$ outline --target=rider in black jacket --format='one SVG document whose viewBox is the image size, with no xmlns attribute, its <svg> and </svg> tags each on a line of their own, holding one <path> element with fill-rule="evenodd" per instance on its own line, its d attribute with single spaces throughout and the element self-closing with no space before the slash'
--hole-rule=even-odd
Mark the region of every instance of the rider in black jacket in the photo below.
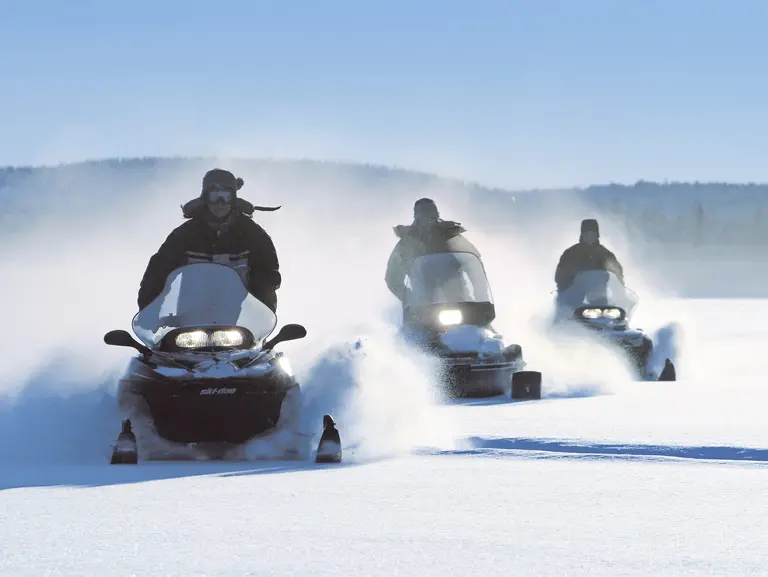
<svg viewBox="0 0 768 577">
<path fill-rule="evenodd" d="M 589 270 L 602 270 L 613 272 L 623 284 L 624 283 L 623 268 L 613 253 L 599 242 L 599 225 L 595 219 L 584 219 L 581 224 L 581 233 L 579 243 L 573 245 L 564 251 L 556 268 L 555 277 L 558 292 L 562 292 L 570 286 L 577 273 Z"/>
<path fill-rule="evenodd" d="M 221 263 L 231 267 L 238 272 L 251 293 L 275 312 L 277 307 L 276 290 L 282 285 L 278 259 L 273 242 L 264 229 L 252 220 L 254 210 L 276 210 L 281 207 L 256 207 L 236 195 L 244 183 L 242 178 L 236 178 L 231 172 L 217 168 L 207 172 L 203 178 L 201 195 L 182 206 L 183 216 L 189 220 L 173 230 L 149 262 L 141 282 L 138 297 L 139 310 L 145 308 L 162 292 L 167 277 L 174 269 L 189 264 L 201 262 Z"/>
</svg>

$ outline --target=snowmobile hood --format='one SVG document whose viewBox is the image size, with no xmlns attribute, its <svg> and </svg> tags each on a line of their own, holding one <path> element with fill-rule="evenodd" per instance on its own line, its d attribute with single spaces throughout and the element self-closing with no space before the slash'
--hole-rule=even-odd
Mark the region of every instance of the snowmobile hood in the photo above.
<svg viewBox="0 0 768 577">
<path fill-rule="evenodd" d="M 483 355 L 500 355 L 505 345 L 502 337 L 487 327 L 474 325 L 460 325 L 449 329 L 439 335 L 439 342 L 450 351 L 455 352 L 468 352 L 477 353 Z"/>
</svg>

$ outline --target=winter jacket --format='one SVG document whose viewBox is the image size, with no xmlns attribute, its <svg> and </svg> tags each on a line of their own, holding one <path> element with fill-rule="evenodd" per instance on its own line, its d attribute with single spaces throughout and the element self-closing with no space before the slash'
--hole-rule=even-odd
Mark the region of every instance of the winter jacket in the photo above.
<svg viewBox="0 0 768 577">
<path fill-rule="evenodd" d="M 614 254 L 600 243 L 590 244 L 579 242 L 564 251 L 556 268 L 555 279 L 558 291 L 563 291 L 569 287 L 578 273 L 589 270 L 602 270 L 613 272 L 624 284 L 623 269 Z"/>
<path fill-rule="evenodd" d="M 467 230 L 455 221 L 438 221 L 437 223 L 423 228 L 412 225 L 399 225 L 394 228 L 395 233 L 400 239 L 394 248 L 388 260 L 385 276 L 385 282 L 393 295 L 403 302 L 405 295 L 405 279 L 414 260 L 427 254 L 450 252 L 470 252 L 479 257 L 479 252 L 473 244 L 461 235 Z"/>
<path fill-rule="evenodd" d="M 142 280 L 138 295 L 138 305 L 141 310 L 153 301 L 163 290 L 168 275 L 177 268 L 191 263 L 210 262 L 226 264 L 238 272 L 251 293 L 275 312 L 277 307 L 276 290 L 281 286 L 281 277 L 276 250 L 270 237 L 261 226 L 239 211 L 233 211 L 228 227 L 219 231 L 201 215 L 195 216 L 172 231 L 156 253 L 150 259 Z"/>
</svg>

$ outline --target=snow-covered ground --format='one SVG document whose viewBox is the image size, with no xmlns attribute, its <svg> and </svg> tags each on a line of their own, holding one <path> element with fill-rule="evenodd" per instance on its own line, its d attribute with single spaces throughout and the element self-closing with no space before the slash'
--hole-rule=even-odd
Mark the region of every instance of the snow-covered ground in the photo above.
<svg viewBox="0 0 768 577">
<path fill-rule="evenodd" d="M 99 453 L 105 438 L 53 455 L 54 464 L 45 464 L 44 448 L 55 451 L 71 440 L 84 439 L 91 425 L 97 435 L 111 430 L 106 423 L 93 423 L 99 403 L 43 401 L 18 405 L 1 427 L 5 452 L 0 473 L 0 575 L 573 575 L 768 575 L 768 422 L 765 418 L 768 395 L 765 388 L 768 305 L 767 301 L 680 301 L 697 325 L 694 373 L 673 384 L 612 383 L 610 389 L 516 404 L 496 400 L 434 406 L 428 416 L 452 439 L 445 448 L 436 447 L 379 458 L 358 459 L 350 452 L 348 464 L 331 467 L 291 463 L 144 463 L 137 467 L 110 467 Z M 32 434 L 31 455 L 8 449 L 25 445 L 24 434 Z M 382 437 L 395 434 L 379 424 Z"/>
</svg>

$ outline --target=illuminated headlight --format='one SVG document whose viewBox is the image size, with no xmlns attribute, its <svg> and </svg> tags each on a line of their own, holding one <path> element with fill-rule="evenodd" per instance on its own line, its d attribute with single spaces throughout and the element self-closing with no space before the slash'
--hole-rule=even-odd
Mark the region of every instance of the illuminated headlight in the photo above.
<svg viewBox="0 0 768 577">
<path fill-rule="evenodd" d="M 287 357 L 281 356 L 276 360 L 276 364 L 280 367 L 280 369 L 284 372 L 289 376 L 293 376 L 294 374 L 290 363 Z"/>
<path fill-rule="evenodd" d="M 607 318 L 605 319 L 615 320 L 621 318 L 621 310 L 617 308 L 590 308 L 588 309 L 584 309 L 581 313 L 582 317 L 588 319 Z"/>
<path fill-rule="evenodd" d="M 615 320 L 621 317 L 621 310 L 620 310 L 616 308 L 607 308 L 602 311 L 604 316 L 609 319 Z"/>
<path fill-rule="evenodd" d="M 438 315 L 439 322 L 443 325 L 455 325 L 460 324 L 463 320 L 463 316 L 460 310 L 456 309 L 447 309 L 441 311 Z"/>
<path fill-rule="evenodd" d="M 234 347 L 241 346 L 244 342 L 244 338 L 242 332 L 234 329 L 228 330 L 219 330 L 212 332 L 211 339 L 212 346 L 219 347 Z"/>
<path fill-rule="evenodd" d="M 209 338 L 207 333 L 203 331 L 190 331 L 181 333 L 176 337 L 175 342 L 176 346 L 183 348 L 201 348 L 207 346 L 209 341 Z"/>
<path fill-rule="evenodd" d="M 602 309 L 584 309 L 582 312 L 582 317 L 589 319 L 596 319 L 602 316 Z"/>
<path fill-rule="evenodd" d="M 233 328 L 228 330 L 217 330 L 209 334 L 205 331 L 199 330 L 183 332 L 176 336 L 175 341 L 176 346 L 187 349 L 212 347 L 234 347 L 241 346 L 244 342 L 244 334 L 240 331 Z"/>
</svg>

